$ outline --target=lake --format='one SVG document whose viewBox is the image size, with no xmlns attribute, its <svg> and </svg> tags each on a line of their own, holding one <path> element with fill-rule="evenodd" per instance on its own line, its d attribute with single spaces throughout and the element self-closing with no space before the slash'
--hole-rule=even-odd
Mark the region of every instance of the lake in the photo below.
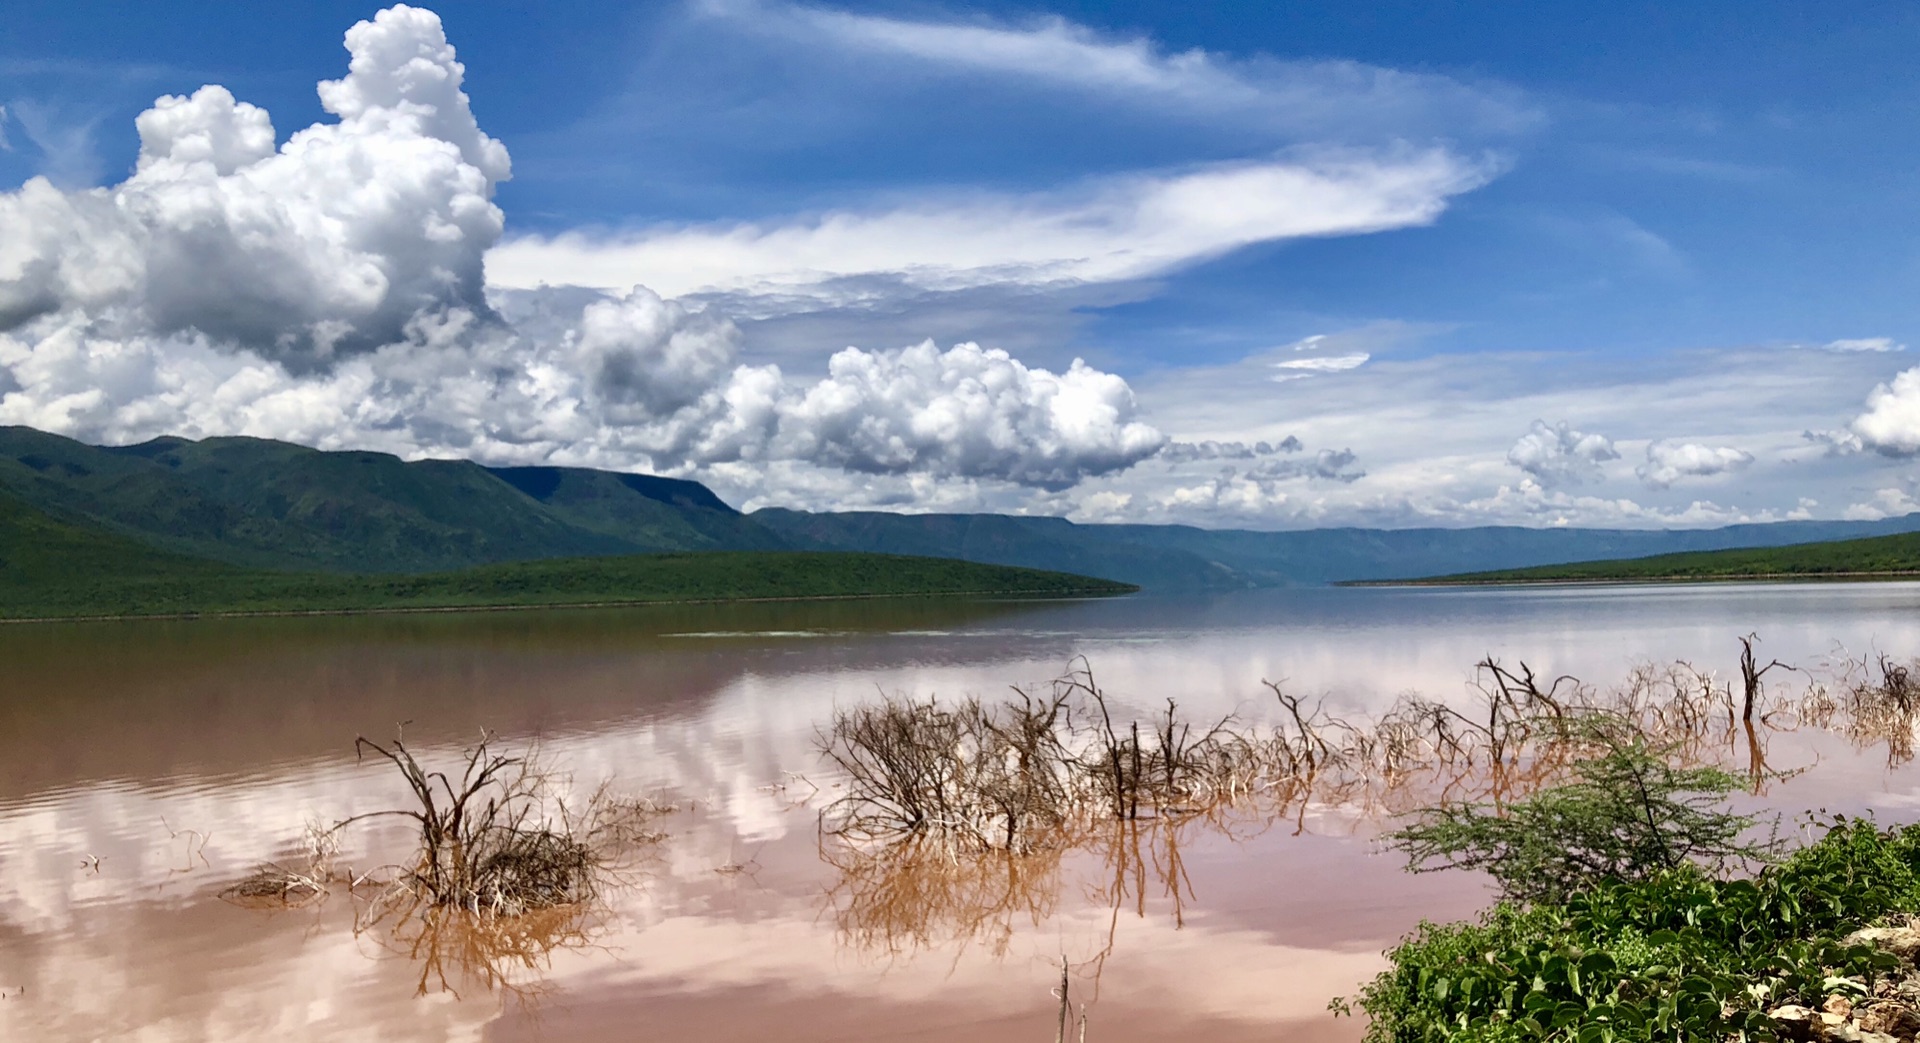
<svg viewBox="0 0 1920 1043">
<path fill-rule="evenodd" d="M 1082 656 L 1115 702 L 1144 715 L 1172 698 L 1193 714 L 1265 722 L 1278 712 L 1265 680 L 1358 716 L 1409 692 L 1465 700 L 1482 656 L 1610 685 L 1638 662 L 1679 659 L 1734 676 L 1740 635 L 1758 633 L 1760 654 L 1821 672 L 1845 656 L 1920 654 L 1920 584 L 1889 583 L 1502 589 L 1311 589 L 1049 603 L 853 602 L 381 617 L 0 626 L 0 1040 L 62 1040 L 1051 1039 L 1063 957 L 1088 1040 L 1355 1040 L 1363 1026 L 1325 1010 L 1384 966 L 1379 952 L 1422 920 L 1465 917 L 1489 901 L 1483 881 L 1465 874 L 1410 875 L 1376 844 L 1377 817 L 1339 805 L 1230 828 L 1151 828 L 1034 864 L 930 879 L 848 871 L 821 858 L 818 810 L 835 791 L 815 746 L 835 710 L 889 695 L 998 697 L 1012 686 L 1043 686 Z M 390 764 L 355 758 L 354 737 L 391 738 L 400 727 L 424 763 L 449 766 L 487 728 L 509 749 L 532 747 L 578 787 L 601 781 L 675 805 L 655 823 L 664 833 L 585 920 L 527 929 L 506 947 L 396 933 L 361 921 L 365 903 L 344 887 L 300 907 L 260 909 L 223 900 L 219 893 L 261 863 L 293 858 L 305 825 L 398 806 L 406 791 Z M 1887 822 L 1920 818 L 1920 770 L 1810 728 L 1770 736 L 1770 763 L 1804 770 L 1752 799 L 1778 809 L 1872 810 Z M 355 833 L 339 859 L 370 867 L 402 842 L 403 825 L 379 818 Z"/>
</svg>

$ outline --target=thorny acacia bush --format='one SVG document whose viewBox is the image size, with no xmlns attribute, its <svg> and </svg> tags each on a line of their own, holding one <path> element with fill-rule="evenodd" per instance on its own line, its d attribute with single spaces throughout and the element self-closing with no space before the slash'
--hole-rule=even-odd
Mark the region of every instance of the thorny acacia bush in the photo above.
<svg viewBox="0 0 1920 1043">
<path fill-rule="evenodd" d="M 1756 819 L 1725 810 L 1725 797 L 1744 788 L 1745 780 L 1713 766 L 1675 766 L 1673 743 L 1654 744 L 1627 722 L 1610 714 L 1589 713 L 1566 719 L 1570 742 L 1586 747 L 1569 765 L 1570 780 L 1504 806 L 1475 802 L 1444 804 L 1421 811 L 1415 822 L 1389 834 L 1386 842 L 1407 855 L 1410 869 L 1417 872 L 1454 868 L 1481 869 L 1496 879 L 1505 897 L 1526 903 L 1553 903 L 1605 880 L 1639 881 L 1692 863 L 1719 875 L 1731 868 L 1767 861 L 1776 851 L 1775 843 L 1742 841 Z"/>
<path fill-rule="evenodd" d="M 1920 825 L 1883 831 L 1868 821 L 1834 817 L 1819 839 L 1750 879 L 1718 880 L 1690 863 L 1633 880 L 1608 879 L 1558 901 L 1528 905 L 1504 900 L 1474 923 L 1425 924 L 1388 954 L 1392 967 L 1364 988 L 1356 1002 L 1370 1017 L 1369 1043 L 1534 1040 L 1764 1040 L 1782 1038 L 1783 1026 L 1765 1013 L 1788 1003 L 1819 1009 L 1830 995 L 1887 995 L 1886 975 L 1900 965 L 1896 957 L 1844 940 L 1855 928 L 1920 911 Z"/>
</svg>

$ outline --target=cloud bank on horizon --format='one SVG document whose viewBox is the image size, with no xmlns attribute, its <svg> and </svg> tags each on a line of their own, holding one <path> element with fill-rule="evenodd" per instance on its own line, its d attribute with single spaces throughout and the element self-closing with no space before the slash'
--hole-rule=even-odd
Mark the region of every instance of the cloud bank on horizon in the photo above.
<svg viewBox="0 0 1920 1043">
<path fill-rule="evenodd" d="M 1873 468 L 1920 454 L 1920 367 L 1889 376 L 1891 337 L 1849 337 L 1731 372 L 1725 394 L 1791 399 L 1792 409 L 1699 412 L 1632 409 L 1522 357 L 1419 358 L 1419 332 L 1359 326 L 1220 364 L 1191 364 L 1129 378 L 1078 358 L 1050 368 L 972 340 L 816 348 L 823 370 L 756 359 L 743 321 L 872 307 L 900 294 L 1075 293 L 1096 286 L 1141 287 L 1251 245 L 1422 228 L 1499 174 L 1504 162 L 1441 143 L 1305 144 L 1265 154 L 1073 180 L 1055 189 L 950 191 L 779 217 L 512 234 L 495 194 L 514 173 L 507 146 L 480 128 L 439 16 L 399 4 L 347 30 L 348 71 L 317 89 L 328 119 L 279 139 L 268 113 L 215 84 L 160 98 L 136 119 L 139 155 L 125 180 L 102 187 L 62 187 L 42 176 L 0 194 L 0 420 L 110 443 L 228 434 L 497 463 L 554 463 L 696 475 L 749 505 L 1027 510 L 1091 520 L 1184 521 L 1272 528 L 1325 523 L 1699 524 L 1808 515 L 1820 501 L 1714 502 L 1753 474 L 1838 474 L 1861 494 L 1825 511 L 1875 517 L 1912 502 L 1911 490 Z M 1342 106 L 1407 111 L 1414 97 L 1516 127 L 1539 119 L 1509 93 L 1349 64 L 1240 63 L 1103 37 L 1055 18 L 1024 27 L 905 21 L 797 6 L 714 2 L 698 11 L 775 35 L 1084 92 L 1114 92 L 1185 113 L 1230 111 L 1312 129 L 1306 114 Z M 1699 373 L 1635 374 L 1610 390 L 1648 403 L 1699 400 Z M 1766 381 L 1790 370 L 1834 389 L 1822 398 Z"/>
</svg>

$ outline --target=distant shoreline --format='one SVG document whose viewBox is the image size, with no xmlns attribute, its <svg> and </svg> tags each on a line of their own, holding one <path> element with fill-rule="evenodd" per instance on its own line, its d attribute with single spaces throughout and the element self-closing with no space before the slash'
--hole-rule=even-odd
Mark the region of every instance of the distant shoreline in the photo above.
<svg viewBox="0 0 1920 1043">
<path fill-rule="evenodd" d="M 1920 570 L 1860 571 L 1818 573 L 1799 572 L 1656 576 L 1489 578 L 1435 578 L 1396 580 L 1367 580 L 1345 581 L 1333 584 L 1340 587 L 1476 587 L 1499 586 L 1576 586 L 1771 582 L 1805 582 L 1838 581 L 1867 582 L 1920 578 Z"/>
<path fill-rule="evenodd" d="M 883 600 L 923 598 L 962 598 L 999 597 L 1033 601 L 1115 597 L 1138 593 L 1138 589 L 1087 588 L 1043 591 L 1014 589 L 1000 590 L 906 592 L 851 594 L 639 599 L 546 603 L 501 603 L 466 605 L 366 607 L 325 609 L 244 610 L 139 614 L 104 614 L 65 616 L 0 617 L 0 625 L 48 624 L 90 622 L 161 621 L 263 618 L 289 618 L 504 612 L 664 606 Z"/>
</svg>

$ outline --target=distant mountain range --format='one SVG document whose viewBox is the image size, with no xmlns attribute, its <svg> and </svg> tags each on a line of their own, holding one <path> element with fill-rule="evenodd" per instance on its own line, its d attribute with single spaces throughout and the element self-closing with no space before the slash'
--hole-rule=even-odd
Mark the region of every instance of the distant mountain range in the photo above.
<svg viewBox="0 0 1920 1043">
<path fill-rule="evenodd" d="M 698 482 L 577 468 L 484 466 L 464 461 L 416 461 L 373 452 L 327 452 L 256 438 L 160 439 L 126 447 L 98 447 L 27 428 L 0 428 L 0 489 L 59 521 L 126 537 L 157 549 L 249 567 L 350 572 L 423 572 L 529 559 L 701 550 L 844 550 L 951 558 L 1082 574 L 1136 584 L 1151 590 L 1210 589 L 1417 577 L 1670 553 L 1858 538 L 1920 530 L 1920 514 L 1871 522 L 1788 522 L 1678 531 L 1497 527 L 1384 530 L 1349 528 L 1270 532 L 1157 525 L 1081 525 L 1061 519 L 979 514 L 810 513 L 777 508 L 742 515 Z"/>
<path fill-rule="evenodd" d="M 812 513 L 767 509 L 750 516 L 773 531 L 813 546 L 942 557 L 1060 570 L 1119 580 L 1158 590 L 1320 584 L 1345 581 L 1399 579 L 1702 550 L 1773 546 L 1920 531 L 1920 514 L 1871 522 L 1787 522 L 1695 530 L 1624 530 L 1508 527 L 1381 529 L 1341 528 L 1278 532 L 1204 529 L 1164 525 L 1077 525 L 1061 519 L 979 515 L 900 515 L 870 512 Z"/>
</svg>

